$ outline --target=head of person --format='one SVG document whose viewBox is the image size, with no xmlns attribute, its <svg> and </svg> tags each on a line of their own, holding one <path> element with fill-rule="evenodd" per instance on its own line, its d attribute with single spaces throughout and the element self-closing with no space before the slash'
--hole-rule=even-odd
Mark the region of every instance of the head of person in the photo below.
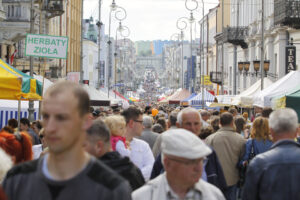
<svg viewBox="0 0 300 200">
<path fill-rule="evenodd" d="M 39 134 L 39 138 L 43 146 L 43 148 L 47 147 L 47 141 L 46 143 L 45 139 L 44 135 L 45 137 L 44 131 L 45 133 L 44 128 L 42 128 L 39 133 L 38 136 Z"/>
<path fill-rule="evenodd" d="M 271 139 L 270 136 L 269 123 L 267 118 L 261 117 L 259 117 L 254 120 L 251 131 L 251 138 L 259 139 L 259 140 L 263 139 L 264 140 Z"/>
<path fill-rule="evenodd" d="M 206 127 L 201 129 L 201 131 L 200 136 L 199 134 L 200 139 L 204 140 L 215 131 L 213 129 L 211 126 L 206 126 Z"/>
<path fill-rule="evenodd" d="M 167 123 L 164 117 L 159 117 L 157 121 L 157 123 L 161 125 L 162 126 L 164 131 L 168 130 L 167 129 Z"/>
<path fill-rule="evenodd" d="M 248 118 L 248 112 L 243 112 L 243 114 L 242 115 L 243 117 L 247 122 Z"/>
<path fill-rule="evenodd" d="M 215 132 L 219 130 L 220 128 L 220 117 L 216 115 L 214 116 L 212 116 L 210 123 L 213 129 L 213 132 Z"/>
<path fill-rule="evenodd" d="M 214 110 L 212 113 L 213 116 L 219 116 L 220 114 L 221 113 L 217 110 Z"/>
<path fill-rule="evenodd" d="M 29 119 L 25 118 L 21 118 L 20 121 L 20 130 L 23 131 L 28 131 L 28 130 L 30 127 L 30 123 Z"/>
<path fill-rule="evenodd" d="M 38 135 L 40 131 L 42 128 L 42 122 L 39 120 L 32 122 L 32 126 L 31 126 L 34 132 Z"/>
<path fill-rule="evenodd" d="M 267 107 L 263 108 L 261 113 L 262 115 L 262 117 L 269 118 L 270 115 L 273 111 L 274 110 L 270 107 Z"/>
<path fill-rule="evenodd" d="M 199 136 L 201 130 L 202 122 L 201 115 L 195 108 L 189 107 L 183 109 L 178 113 L 177 118 L 176 126 L 179 128 L 182 128 L 190 131 Z"/>
<path fill-rule="evenodd" d="M 32 154 L 33 156 L 31 137 L 26 133 L 22 132 L 18 132 L 14 134 L 8 133 L 3 131 L 0 135 L 0 148 L 2 148 L 11 158 L 14 163 L 15 164 L 19 164 L 19 163 L 27 161 L 32 160 Z"/>
<path fill-rule="evenodd" d="M 230 108 L 229 108 L 228 112 L 230 113 L 235 117 L 237 114 L 238 113 L 236 108 L 232 107 Z"/>
<path fill-rule="evenodd" d="M 262 108 L 258 106 L 254 106 L 254 110 L 255 116 L 257 115 L 255 114 L 262 113 L 263 108 Z"/>
<path fill-rule="evenodd" d="M 82 148 L 82 144 L 85 139 L 85 133 L 91 124 L 92 120 L 89 112 L 90 104 L 89 95 L 79 84 L 68 81 L 59 81 L 48 88 L 44 96 L 42 104 L 42 113 L 45 139 L 48 145 L 49 153 L 60 154 L 66 152 L 72 152 L 73 149 L 77 149 Z"/>
<path fill-rule="evenodd" d="M 144 114 L 151 115 L 152 114 L 152 110 L 151 106 L 146 106 L 144 112 Z"/>
<path fill-rule="evenodd" d="M 237 117 L 236 119 L 235 117 L 234 124 L 235 122 L 236 132 L 241 134 L 241 133 L 245 128 L 246 122 L 244 118 L 242 117 Z"/>
<path fill-rule="evenodd" d="M 124 136 L 126 129 L 126 123 L 124 117 L 119 115 L 114 115 L 106 117 L 104 121 L 107 126 L 110 130 L 110 132 L 112 135 L 113 136 Z"/>
<path fill-rule="evenodd" d="M 154 124 L 152 128 L 152 131 L 160 134 L 161 133 L 165 132 L 164 131 L 163 126 L 162 128 L 161 124 Z"/>
<path fill-rule="evenodd" d="M 98 158 L 102 157 L 105 153 L 109 152 L 111 148 L 110 135 L 110 131 L 106 124 L 101 120 L 97 119 L 98 120 L 94 120 L 91 126 L 87 131 L 87 134 L 86 139 L 84 145 L 85 150 L 92 155 Z"/>
<path fill-rule="evenodd" d="M 233 115 L 232 114 L 228 112 L 225 112 L 221 114 L 220 119 L 220 125 L 223 127 L 234 127 Z"/>
<path fill-rule="evenodd" d="M 14 129 L 18 127 L 18 121 L 16 119 L 12 118 L 13 119 L 9 119 L 8 122 L 8 126 L 9 126 Z"/>
<path fill-rule="evenodd" d="M 178 113 L 174 111 L 170 113 L 168 117 L 168 126 L 169 128 L 172 127 L 176 126 L 177 118 Z"/>
<path fill-rule="evenodd" d="M 150 130 L 151 130 L 153 123 L 153 118 L 147 115 L 144 115 L 143 118 L 143 125 L 145 129 Z"/>
<path fill-rule="evenodd" d="M 283 108 L 285 109 L 280 109 L 272 112 L 269 119 L 270 131 L 274 142 L 275 142 L 282 139 L 293 139 L 297 137 L 298 125 L 298 118 L 297 114 L 293 109 L 289 108 Z"/>
<path fill-rule="evenodd" d="M 124 110 L 121 114 L 125 118 L 126 122 L 126 127 L 129 133 L 133 136 L 140 136 L 143 130 L 143 115 L 142 111 L 138 108 L 134 106 L 130 106 L 130 107 Z"/>
<path fill-rule="evenodd" d="M 209 112 L 205 110 L 201 110 L 200 115 L 201 113 L 202 120 L 207 121 L 210 117 L 210 113 Z"/>
<path fill-rule="evenodd" d="M 176 184 L 187 188 L 193 187 L 194 184 L 198 182 L 202 175 L 203 165 L 203 160 L 212 152 L 210 148 L 200 139 L 193 133 L 187 130 L 179 128 L 180 129 L 172 129 L 167 131 L 162 134 L 162 160 L 166 173 L 167 179 L 171 186 Z"/>
</svg>

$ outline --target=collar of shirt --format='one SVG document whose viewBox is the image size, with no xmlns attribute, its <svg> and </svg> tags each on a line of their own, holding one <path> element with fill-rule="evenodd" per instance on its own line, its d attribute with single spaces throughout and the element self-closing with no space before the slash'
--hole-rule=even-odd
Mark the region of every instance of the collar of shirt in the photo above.
<svg viewBox="0 0 300 200">
<path fill-rule="evenodd" d="M 180 200 L 180 198 L 178 196 L 172 189 L 169 185 L 166 177 L 166 173 L 165 172 L 163 177 L 164 181 L 164 185 L 166 193 L 167 199 L 170 200 Z M 194 199 L 201 200 L 202 198 L 201 191 L 195 187 L 194 187 L 190 189 L 182 200 L 196 200 Z"/>
</svg>

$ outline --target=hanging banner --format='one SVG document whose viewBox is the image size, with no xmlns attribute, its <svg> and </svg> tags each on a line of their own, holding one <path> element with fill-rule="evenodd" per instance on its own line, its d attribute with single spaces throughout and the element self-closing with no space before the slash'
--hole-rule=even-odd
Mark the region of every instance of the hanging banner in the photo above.
<svg viewBox="0 0 300 200">
<path fill-rule="evenodd" d="M 58 36 L 43 35 L 33 34 L 26 34 L 25 47 L 25 56 L 44 57 L 50 58 L 67 59 L 68 41 L 68 37 Z"/>
<path fill-rule="evenodd" d="M 295 71 L 296 69 L 296 47 L 291 45 L 287 46 L 286 47 L 286 74 L 287 74 L 291 71 Z"/>
</svg>

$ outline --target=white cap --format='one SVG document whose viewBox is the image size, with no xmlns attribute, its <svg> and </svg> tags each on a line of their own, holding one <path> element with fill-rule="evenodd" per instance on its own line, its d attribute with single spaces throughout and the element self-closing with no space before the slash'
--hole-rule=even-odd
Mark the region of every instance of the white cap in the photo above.
<svg viewBox="0 0 300 200">
<path fill-rule="evenodd" d="M 190 159 L 195 159 L 202 158 L 212 153 L 212 151 L 201 139 L 191 132 L 187 130 L 183 129 L 172 129 L 167 131 L 162 134 L 162 142 L 161 146 L 162 150 L 162 153 L 179 157 Z"/>
</svg>

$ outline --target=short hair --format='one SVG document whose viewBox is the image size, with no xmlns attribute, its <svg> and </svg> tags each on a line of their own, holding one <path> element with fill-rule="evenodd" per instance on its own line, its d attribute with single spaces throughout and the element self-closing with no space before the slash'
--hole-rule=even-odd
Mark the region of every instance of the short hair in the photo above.
<svg viewBox="0 0 300 200">
<path fill-rule="evenodd" d="M 148 129 L 152 129 L 151 128 L 153 124 L 153 118 L 149 116 L 145 115 L 143 117 L 143 126 Z"/>
<path fill-rule="evenodd" d="M 78 101 L 78 103 L 77 107 L 80 115 L 84 115 L 89 113 L 90 111 L 90 99 L 88 93 L 84 90 L 83 86 L 82 88 L 79 84 L 69 81 L 64 81 L 59 81 L 49 87 L 46 92 L 44 96 L 48 96 L 47 95 L 51 96 L 55 96 L 61 93 L 65 93 L 67 91 L 71 91 L 74 96 Z"/>
<path fill-rule="evenodd" d="M 263 107 L 262 113 L 262 117 L 269 118 L 270 115 L 273 111 L 273 109 L 269 107 L 265 107 L 264 109 Z"/>
<path fill-rule="evenodd" d="M 177 118 L 178 113 L 173 111 L 173 112 L 170 113 L 169 118 L 169 123 L 170 121 L 171 126 L 176 126 Z"/>
<path fill-rule="evenodd" d="M 204 140 L 205 139 L 214 132 L 213 128 L 211 126 L 207 126 L 207 127 L 201 129 L 200 136 L 199 134 L 200 139 Z"/>
<path fill-rule="evenodd" d="M 229 108 L 228 112 L 232 114 L 232 115 L 236 113 L 237 113 L 237 109 L 233 107 L 232 107 L 230 108 Z"/>
<path fill-rule="evenodd" d="M 212 113 L 213 116 L 219 116 L 220 114 L 221 113 L 217 110 L 214 110 Z"/>
<path fill-rule="evenodd" d="M 297 131 L 298 125 L 298 118 L 297 114 L 293 109 L 289 108 L 283 108 L 285 109 L 281 109 L 274 111 L 270 114 L 269 123 L 271 129 L 277 134 L 282 134 L 289 133 Z"/>
<path fill-rule="evenodd" d="M 213 129 L 213 132 L 215 132 L 219 130 L 220 128 L 219 123 L 220 125 L 220 117 L 218 116 L 212 116 L 210 123 Z"/>
<path fill-rule="evenodd" d="M 108 145 L 110 145 L 110 131 L 106 124 L 101 120 L 99 119 L 95 120 L 94 120 L 91 126 L 87 131 L 87 136 L 90 137 L 96 137 L 100 139 L 104 143 Z"/>
<path fill-rule="evenodd" d="M 233 121 L 233 116 L 232 114 L 228 112 L 225 112 L 221 114 L 220 119 L 220 123 L 222 126 L 226 126 L 231 124 Z"/>
<path fill-rule="evenodd" d="M 245 119 L 242 117 L 240 116 L 236 118 L 234 122 L 235 123 L 236 131 L 236 132 L 241 133 L 243 130 L 246 123 Z"/>
<path fill-rule="evenodd" d="M 178 113 L 177 117 L 177 121 L 181 126 L 182 124 L 182 115 L 186 113 L 197 113 L 199 116 L 201 122 L 202 120 L 202 118 L 200 114 L 196 109 L 191 107 L 188 107 L 183 109 Z"/>
<path fill-rule="evenodd" d="M 29 119 L 25 118 L 21 118 L 20 120 L 20 124 L 21 123 L 28 126 L 29 127 L 30 127 L 30 123 Z"/>
<path fill-rule="evenodd" d="M 121 115 L 124 116 L 125 120 L 126 120 L 126 124 L 128 124 L 130 120 L 136 120 L 139 116 L 143 114 L 141 110 L 134 106 L 130 106 L 130 107 L 122 112 Z"/>
<path fill-rule="evenodd" d="M 39 130 L 43 128 L 42 123 L 40 120 L 37 120 L 31 123 L 33 124 L 31 125 L 35 125 Z"/>
<path fill-rule="evenodd" d="M 261 139 L 266 140 L 271 140 L 269 132 L 269 122 L 267 118 L 261 117 L 259 117 L 255 119 L 252 125 L 251 134 L 251 138 Z"/>
<path fill-rule="evenodd" d="M 18 121 L 16 119 L 12 118 L 13 119 L 9 119 L 8 122 L 8 126 L 12 127 L 13 128 L 17 128 L 18 126 Z"/>
<path fill-rule="evenodd" d="M 162 126 L 160 125 L 162 124 L 154 124 L 152 128 L 152 131 L 157 133 L 161 133 L 165 131 L 164 130 Z"/>
<path fill-rule="evenodd" d="M 209 112 L 205 110 L 201 110 L 200 113 L 202 117 L 206 116 L 210 116 L 210 113 Z"/>
<path fill-rule="evenodd" d="M 167 124 L 165 118 L 161 117 L 159 119 L 158 117 L 157 124 L 160 124 L 165 132 L 166 128 L 167 130 Z"/>
<path fill-rule="evenodd" d="M 119 115 L 111 115 L 113 116 L 109 116 L 105 118 L 104 122 L 110 130 L 111 134 L 114 135 L 120 135 L 117 132 L 119 128 L 123 126 L 124 126 L 125 128 L 126 124 L 124 117 Z"/>
</svg>

